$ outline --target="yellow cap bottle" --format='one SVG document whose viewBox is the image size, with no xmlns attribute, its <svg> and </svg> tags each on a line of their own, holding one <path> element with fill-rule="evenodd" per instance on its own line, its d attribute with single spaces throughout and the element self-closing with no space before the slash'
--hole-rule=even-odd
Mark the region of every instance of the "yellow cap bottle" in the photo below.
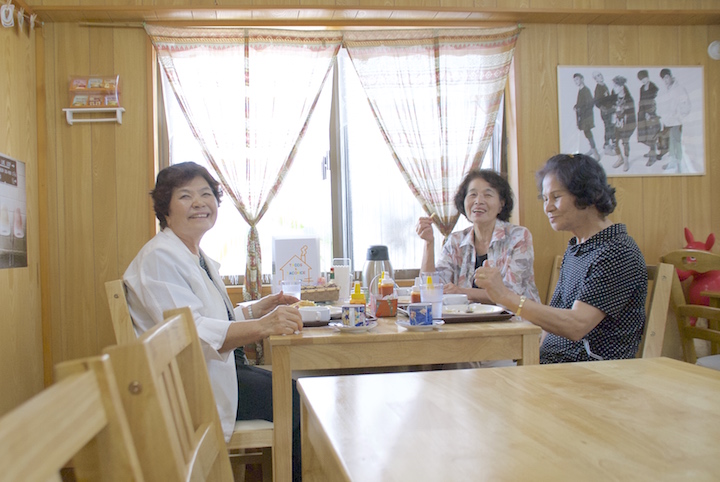
<svg viewBox="0 0 720 482">
<path fill-rule="evenodd" d="M 355 282 L 354 291 L 355 292 L 351 293 L 350 304 L 366 304 L 365 295 L 361 291 L 361 286 L 359 282 Z"/>
</svg>

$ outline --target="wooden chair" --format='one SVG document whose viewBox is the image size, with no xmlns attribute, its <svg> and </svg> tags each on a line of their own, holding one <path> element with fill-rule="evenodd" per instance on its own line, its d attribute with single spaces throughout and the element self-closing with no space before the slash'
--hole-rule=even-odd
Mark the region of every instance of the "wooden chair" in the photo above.
<svg viewBox="0 0 720 482">
<path fill-rule="evenodd" d="M 715 369 L 720 370 L 720 355 L 717 351 L 717 347 L 720 346 L 720 309 L 699 305 L 694 305 L 687 303 L 683 287 L 675 270 L 673 277 L 671 296 L 671 305 L 677 319 L 679 333 L 685 361 Z M 701 273 L 713 270 L 720 270 L 720 255 L 708 251 L 688 249 L 678 249 L 660 257 L 663 262 L 668 263 L 679 269 L 695 271 Z M 711 355 L 698 358 L 695 346 L 696 339 L 709 341 L 712 348 Z M 690 319 L 705 318 L 708 322 L 708 328 L 691 325 Z"/>
<path fill-rule="evenodd" d="M 238 478 L 241 479 L 239 465 L 259 464 L 262 466 L 263 479 L 267 481 L 272 480 L 273 423 L 265 420 L 245 420 L 237 421 L 231 439 L 227 444 L 234 470 L 238 471 Z M 127 303 L 126 290 L 123 279 L 109 281 L 105 283 L 113 326 L 118 344 L 125 344 L 137 340 Z"/>
<path fill-rule="evenodd" d="M 233 481 L 232 470 L 205 362 L 192 315 L 188 307 L 167 313 L 165 322 L 144 333 L 136 342 L 108 347 L 103 351 L 109 356 L 118 385 L 123 388 L 120 393 L 144 476 L 148 480 L 198 480 Z"/>
<path fill-rule="evenodd" d="M 117 344 L 125 344 L 137 339 L 133 325 L 127 302 L 125 285 L 122 279 L 108 281 L 105 283 L 105 287 L 109 305 L 113 326 Z"/>
<path fill-rule="evenodd" d="M 646 358 L 662 356 L 662 352 L 669 305 L 672 280 L 674 270 L 671 264 L 661 263 L 657 265 L 648 265 L 647 270 L 649 285 L 646 307 L 646 322 L 644 332 L 638 352 L 638 357 Z"/>
<path fill-rule="evenodd" d="M 47 388 L 0 419 L 0 480 L 31 481 L 61 480 L 59 472 L 72 457 L 76 480 L 109 481 L 144 481 L 143 476 L 113 374 L 107 357 L 95 357 L 75 362 L 67 362 L 55 368 L 59 381 Z"/>
</svg>

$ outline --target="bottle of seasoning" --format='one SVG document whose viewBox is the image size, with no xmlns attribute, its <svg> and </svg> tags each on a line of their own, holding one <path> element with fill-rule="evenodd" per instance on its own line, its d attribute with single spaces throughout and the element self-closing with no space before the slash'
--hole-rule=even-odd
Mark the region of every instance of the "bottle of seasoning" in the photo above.
<svg viewBox="0 0 720 482">
<path fill-rule="evenodd" d="M 360 282 L 355 282 L 354 289 L 353 293 L 351 293 L 350 304 L 360 304 L 365 305 L 366 303 L 365 295 L 362 293 L 361 288 Z"/>
<path fill-rule="evenodd" d="M 394 281 L 390 275 L 384 271 L 379 282 L 378 291 L 381 298 L 394 294 L 395 285 Z"/>
<path fill-rule="evenodd" d="M 411 289 L 410 302 L 411 303 L 420 303 L 421 301 L 420 284 L 421 284 L 420 279 L 420 277 L 416 277 L 415 280 L 414 284 Z"/>
</svg>

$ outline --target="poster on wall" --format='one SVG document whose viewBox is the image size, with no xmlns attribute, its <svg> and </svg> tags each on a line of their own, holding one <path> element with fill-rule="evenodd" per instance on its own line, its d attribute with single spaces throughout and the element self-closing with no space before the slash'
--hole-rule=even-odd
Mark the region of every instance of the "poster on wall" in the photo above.
<svg viewBox="0 0 720 482">
<path fill-rule="evenodd" d="M 25 163 L 19 161 L 0 153 L 0 269 L 5 268 L 27 267 L 26 216 L 26 178 Z"/>
<path fill-rule="evenodd" d="M 704 130 L 704 87 L 703 67 L 653 66 L 558 66 L 558 88 L 560 147 L 562 153 L 582 153 L 592 156 L 602 164 L 608 176 L 636 176 L 701 175 L 705 173 Z"/>
</svg>

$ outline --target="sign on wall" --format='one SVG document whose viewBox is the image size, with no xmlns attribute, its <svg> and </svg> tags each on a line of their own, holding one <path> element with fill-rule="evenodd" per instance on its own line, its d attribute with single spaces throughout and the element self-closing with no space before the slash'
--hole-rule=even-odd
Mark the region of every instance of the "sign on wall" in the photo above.
<svg viewBox="0 0 720 482">
<path fill-rule="evenodd" d="M 0 268 L 27 267 L 26 216 L 26 176 L 24 163 L 0 153 Z"/>
<path fill-rule="evenodd" d="M 704 88 L 702 67 L 652 66 L 558 66 L 558 87 L 560 146 L 562 153 L 584 153 L 596 158 L 603 166 L 608 176 L 701 175 L 705 173 L 704 131 Z"/>
</svg>

